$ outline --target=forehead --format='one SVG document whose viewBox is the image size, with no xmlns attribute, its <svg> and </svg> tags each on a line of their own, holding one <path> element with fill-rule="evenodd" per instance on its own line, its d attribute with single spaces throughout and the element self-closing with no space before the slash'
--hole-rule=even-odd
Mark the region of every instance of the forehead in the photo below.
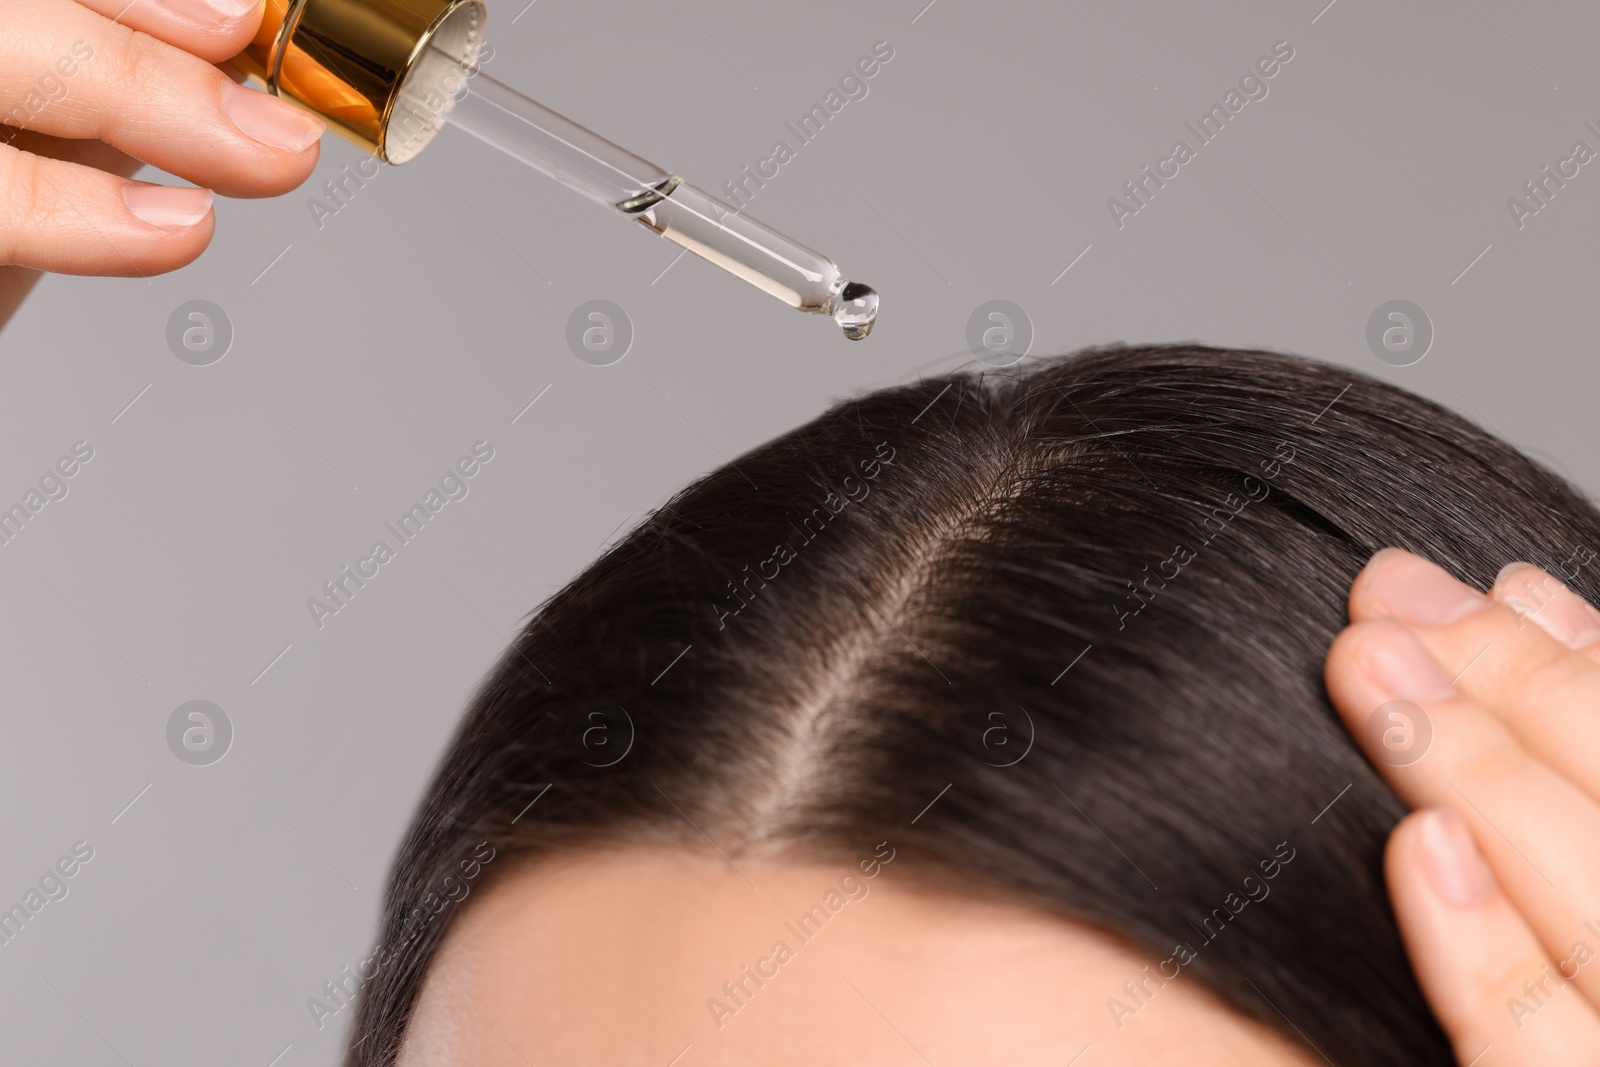
<svg viewBox="0 0 1600 1067">
<path fill-rule="evenodd" d="M 1037 910 L 919 889 L 906 877 L 911 862 L 815 864 L 767 863 L 644 849 L 571 857 L 518 868 L 472 895 L 429 968 L 406 1039 L 399 1066 L 561 1067 L 601 1063 L 667 1067 L 841 1063 L 904 1064 L 1065 1064 L 1088 1045 L 1095 1049 L 1091 1063 L 1309 1064 L 1274 1033 L 1224 1008 L 1189 974 L 1163 984 L 1149 976 L 1160 964 L 1094 929 Z M 1108 1006 L 1114 998 L 1138 1010 L 1118 1016 Z"/>
</svg>

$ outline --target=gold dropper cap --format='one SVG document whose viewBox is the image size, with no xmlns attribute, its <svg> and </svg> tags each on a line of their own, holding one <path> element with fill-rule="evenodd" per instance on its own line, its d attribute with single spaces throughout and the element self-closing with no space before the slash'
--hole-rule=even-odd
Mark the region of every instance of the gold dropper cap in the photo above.
<svg viewBox="0 0 1600 1067">
<path fill-rule="evenodd" d="M 403 164 L 418 153 L 441 128 L 447 107 L 448 85 L 437 84 L 459 69 L 450 63 L 428 62 L 442 55 L 462 62 L 473 58 L 482 42 L 487 13 L 482 0 L 266 0 L 264 19 L 254 40 L 232 62 L 273 94 L 293 101 L 325 118 L 333 129 L 386 162 Z"/>
</svg>

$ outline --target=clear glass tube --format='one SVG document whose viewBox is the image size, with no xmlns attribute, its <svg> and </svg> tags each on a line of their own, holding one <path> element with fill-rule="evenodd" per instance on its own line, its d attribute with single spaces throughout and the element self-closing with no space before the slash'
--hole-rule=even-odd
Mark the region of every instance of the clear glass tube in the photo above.
<svg viewBox="0 0 1600 1067">
<path fill-rule="evenodd" d="M 847 280 L 831 260 L 600 136 L 469 66 L 443 116 L 445 121 L 592 200 L 638 220 L 643 225 L 801 311 L 831 315 L 847 337 L 857 341 L 872 332 L 879 298 L 870 287 Z M 428 61 L 456 64 L 456 60 L 432 49 Z"/>
</svg>

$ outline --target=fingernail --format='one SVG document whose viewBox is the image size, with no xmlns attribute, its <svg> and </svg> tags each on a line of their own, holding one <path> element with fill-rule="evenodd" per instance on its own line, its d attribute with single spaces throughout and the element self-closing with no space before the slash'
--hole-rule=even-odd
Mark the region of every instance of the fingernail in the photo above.
<svg viewBox="0 0 1600 1067">
<path fill-rule="evenodd" d="M 1459 817 L 1445 809 L 1433 809 L 1420 817 L 1419 836 L 1422 865 L 1430 882 L 1437 893 L 1451 903 L 1465 905 L 1482 902 L 1492 895 L 1495 885 L 1492 873 L 1482 858 L 1468 829 Z"/>
<path fill-rule="evenodd" d="M 1520 616 L 1531 619 L 1555 639 L 1575 650 L 1600 642 L 1600 626 L 1594 608 L 1553 576 L 1528 563 L 1514 562 L 1501 569 L 1495 583 L 1496 593 Z"/>
<path fill-rule="evenodd" d="M 247 136 L 270 147 L 291 152 L 301 152 L 316 142 L 325 130 L 325 123 L 310 112 L 266 93 L 247 88 L 224 78 L 220 83 L 224 107 L 234 124 Z"/>
<path fill-rule="evenodd" d="M 162 0 L 162 4 L 166 9 L 184 19 L 208 26 L 223 25 L 233 22 L 254 11 L 260 0 Z"/>
<path fill-rule="evenodd" d="M 1371 595 L 1385 613 L 1404 622 L 1422 625 L 1437 625 L 1451 622 L 1490 603 L 1488 598 L 1431 562 L 1401 550 L 1385 549 L 1376 554 L 1368 564 Z"/>
<path fill-rule="evenodd" d="M 148 225 L 164 228 L 187 228 L 203 220 L 212 208 L 213 194 L 209 189 L 167 186 L 145 183 L 131 183 L 124 186 L 123 195 L 129 211 Z"/>
<path fill-rule="evenodd" d="M 1366 664 L 1389 699 L 1403 699 L 1424 703 L 1445 699 L 1454 692 L 1451 681 L 1428 650 L 1412 632 L 1397 624 L 1385 624 L 1382 636 L 1375 637 L 1365 653 Z"/>
<path fill-rule="evenodd" d="M 1521 561 L 1513 561 L 1502 567 L 1497 573 L 1495 583 L 1497 585 L 1504 581 L 1508 575 L 1512 574 L 1519 568 L 1533 566 Z"/>
</svg>

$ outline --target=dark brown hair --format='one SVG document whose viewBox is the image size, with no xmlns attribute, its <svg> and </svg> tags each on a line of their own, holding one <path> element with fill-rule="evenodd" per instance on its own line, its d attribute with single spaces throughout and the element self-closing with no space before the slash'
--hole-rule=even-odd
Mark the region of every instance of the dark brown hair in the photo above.
<svg viewBox="0 0 1600 1067">
<path fill-rule="evenodd" d="M 1572 563 L 1598 539 L 1600 515 L 1564 481 L 1442 407 L 1348 370 L 1269 352 L 1172 346 L 1105 348 L 998 372 L 952 374 L 854 398 L 689 485 L 538 610 L 493 671 L 459 726 L 395 860 L 371 976 L 360 992 L 351 1067 L 392 1064 L 430 957 L 452 917 L 449 886 L 482 841 L 500 856 L 529 856 L 606 841 L 710 839 L 730 857 L 755 851 L 851 860 L 886 839 L 926 878 L 969 893 L 986 884 L 1117 934 L 1163 961 L 1187 944 L 1186 971 L 1236 1007 L 1340 1064 L 1453 1064 L 1450 1048 L 1423 1000 L 1404 954 L 1381 877 L 1381 847 L 1404 808 L 1340 726 L 1322 685 L 1324 653 L 1344 623 L 1348 583 L 1377 548 L 1395 545 L 1423 554 L 1482 589 L 1514 558 L 1545 566 L 1594 601 L 1593 571 Z"/>
</svg>

